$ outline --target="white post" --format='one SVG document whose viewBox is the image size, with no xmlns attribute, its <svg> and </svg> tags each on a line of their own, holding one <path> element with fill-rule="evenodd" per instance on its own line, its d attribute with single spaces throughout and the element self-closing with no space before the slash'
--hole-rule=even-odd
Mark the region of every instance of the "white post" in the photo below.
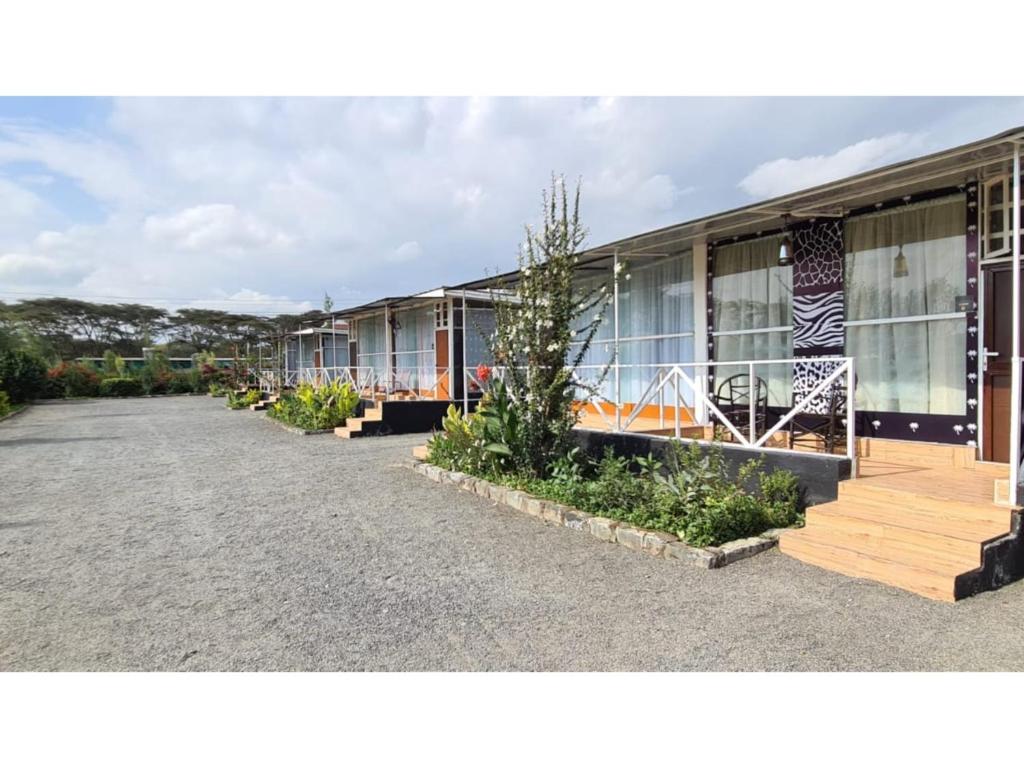
<svg viewBox="0 0 1024 768">
<path fill-rule="evenodd" d="M 468 414 L 468 403 L 469 373 L 467 369 L 467 360 L 466 356 L 467 344 L 467 334 L 468 322 L 466 296 L 465 289 L 462 294 L 462 365 L 463 406 L 463 415 Z"/>
<path fill-rule="evenodd" d="M 303 361 L 302 346 L 301 323 L 300 325 L 297 338 L 298 338 L 298 350 L 297 373 L 297 385 L 302 382 Z"/>
<path fill-rule="evenodd" d="M 748 431 L 750 443 L 752 445 L 757 442 L 756 431 L 756 414 L 757 390 L 756 381 L 754 375 L 754 365 L 752 362 L 748 364 L 748 382 L 749 388 L 748 401 L 748 414 L 749 422 Z"/>
<path fill-rule="evenodd" d="M 1020 143 L 1014 142 L 1013 171 L 1012 280 L 1012 347 L 1010 453 L 1010 502 L 1015 506 L 1018 502 L 1018 487 L 1020 479 L 1021 452 L 1020 448 L 1021 410 L 1021 340 L 1020 336 L 1021 290 L 1020 278 L 1021 262 L 1020 240 L 1021 236 L 1021 188 Z"/>
<path fill-rule="evenodd" d="M 613 255 L 613 288 L 614 356 L 615 416 L 616 431 L 622 431 L 622 407 L 619 339 L 620 335 L 619 316 L 619 252 L 617 248 Z M 597 408 L 601 408 L 600 402 L 595 404 Z"/>
<path fill-rule="evenodd" d="M 708 300 L 707 293 L 708 279 L 707 246 L 706 241 L 695 242 L 692 249 L 694 333 L 694 362 L 700 363 L 708 360 L 709 339 L 708 330 Z M 694 415 L 698 424 L 707 424 L 709 417 L 705 401 L 694 388 Z M 694 382 L 703 392 L 707 392 L 708 371 L 707 367 L 697 367 L 695 371 Z"/>
<path fill-rule="evenodd" d="M 390 395 L 393 389 L 394 374 L 392 357 L 393 333 L 391 322 L 389 305 L 385 304 L 384 310 L 385 328 L 385 363 L 386 367 L 385 388 L 385 398 L 390 400 Z"/>
<path fill-rule="evenodd" d="M 855 360 L 851 357 L 848 362 L 847 373 L 847 381 L 846 426 L 847 444 L 846 449 L 848 457 L 851 461 L 851 479 L 857 478 L 858 464 L 855 428 Z"/>
</svg>

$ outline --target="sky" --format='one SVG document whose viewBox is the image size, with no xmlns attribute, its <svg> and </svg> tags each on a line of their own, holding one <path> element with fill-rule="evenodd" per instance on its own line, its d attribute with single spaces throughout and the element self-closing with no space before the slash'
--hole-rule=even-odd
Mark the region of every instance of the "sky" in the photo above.
<svg viewBox="0 0 1024 768">
<path fill-rule="evenodd" d="M 63 295 L 111 302 L 134 301 L 168 307 L 201 306 L 264 314 L 320 309 L 326 292 L 338 308 L 471 280 L 513 267 L 524 225 L 539 219 L 541 194 L 554 172 L 582 182 L 582 212 L 592 246 L 978 139 L 1024 123 L 1022 98 L 362 98 L 207 99 L 0 98 L 0 300 L 9 302 L 40 295 Z"/>
</svg>

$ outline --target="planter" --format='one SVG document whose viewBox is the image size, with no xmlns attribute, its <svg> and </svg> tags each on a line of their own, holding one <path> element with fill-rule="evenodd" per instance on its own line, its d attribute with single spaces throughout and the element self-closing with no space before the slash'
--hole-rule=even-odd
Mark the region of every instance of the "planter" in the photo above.
<svg viewBox="0 0 1024 768">
<path fill-rule="evenodd" d="M 779 533 L 778 529 L 767 531 L 760 535 L 725 543 L 717 547 L 700 548 L 691 546 L 669 533 L 639 528 L 613 519 L 592 515 L 556 502 L 544 499 L 459 472 L 451 472 L 415 458 L 412 467 L 419 473 L 434 481 L 449 484 L 510 507 L 548 523 L 586 532 L 604 542 L 617 544 L 652 557 L 685 562 L 706 569 L 719 568 L 760 553 L 776 546 Z"/>
</svg>

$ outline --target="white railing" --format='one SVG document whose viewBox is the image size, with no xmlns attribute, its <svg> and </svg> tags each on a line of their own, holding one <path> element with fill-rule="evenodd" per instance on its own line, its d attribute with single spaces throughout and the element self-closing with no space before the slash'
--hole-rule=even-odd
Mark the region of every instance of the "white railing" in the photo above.
<svg viewBox="0 0 1024 768">
<path fill-rule="evenodd" d="M 626 432 L 650 406 L 657 407 L 659 429 L 671 428 L 677 438 L 682 436 L 685 413 L 688 425 L 708 426 L 719 423 L 739 445 L 763 450 L 791 450 L 767 445 L 769 441 L 798 416 L 810 411 L 817 399 L 828 400 L 837 385 L 845 395 L 845 409 L 840 420 L 845 430 L 845 456 L 856 464 L 855 404 L 851 384 L 855 379 L 854 359 L 850 357 L 807 357 L 758 360 L 691 362 L 682 363 L 597 366 L 579 366 L 572 381 L 577 385 L 577 402 L 592 406 L 611 431 Z M 790 377 L 797 365 L 803 365 L 806 372 L 819 371 L 820 375 L 809 387 L 805 386 L 789 409 L 778 417 L 758 413 L 757 389 L 763 385 L 767 394 L 769 377 L 759 378 L 756 373 L 770 366 L 788 366 Z M 712 388 L 714 369 L 725 369 L 732 373 L 745 373 L 752 391 L 746 399 L 744 418 L 739 419 L 736 408 L 724 409 Z M 622 389 L 623 372 L 641 372 L 640 396 L 633 398 L 616 397 L 608 389 Z M 464 408 L 468 408 L 472 392 L 482 392 L 486 387 L 475 369 L 467 368 L 464 372 Z M 489 378 L 504 380 L 508 376 L 505 367 L 489 367 Z M 608 380 L 617 369 L 616 386 L 608 387 Z"/>
</svg>

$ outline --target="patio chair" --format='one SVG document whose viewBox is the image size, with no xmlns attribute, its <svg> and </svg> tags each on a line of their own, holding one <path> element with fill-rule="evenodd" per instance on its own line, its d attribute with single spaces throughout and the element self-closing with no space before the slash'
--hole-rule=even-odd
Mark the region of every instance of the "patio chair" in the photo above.
<svg viewBox="0 0 1024 768">
<path fill-rule="evenodd" d="M 846 440 L 846 425 L 844 421 L 846 413 L 847 399 L 845 383 L 842 377 L 833 382 L 829 388 L 805 408 L 803 412 L 795 414 L 789 423 L 789 449 L 801 445 L 811 445 L 816 452 L 823 447 L 826 453 L 834 453 L 835 448 Z M 804 395 L 794 391 L 793 396 L 794 408 Z"/>
<path fill-rule="evenodd" d="M 749 435 L 751 409 L 750 405 L 752 396 L 754 405 L 755 434 L 760 434 L 764 432 L 767 420 L 768 394 L 767 384 L 762 378 L 755 376 L 752 385 L 749 374 L 741 373 L 728 377 L 719 385 L 713 398 L 714 403 L 719 410 L 739 432 L 745 436 Z"/>
</svg>

